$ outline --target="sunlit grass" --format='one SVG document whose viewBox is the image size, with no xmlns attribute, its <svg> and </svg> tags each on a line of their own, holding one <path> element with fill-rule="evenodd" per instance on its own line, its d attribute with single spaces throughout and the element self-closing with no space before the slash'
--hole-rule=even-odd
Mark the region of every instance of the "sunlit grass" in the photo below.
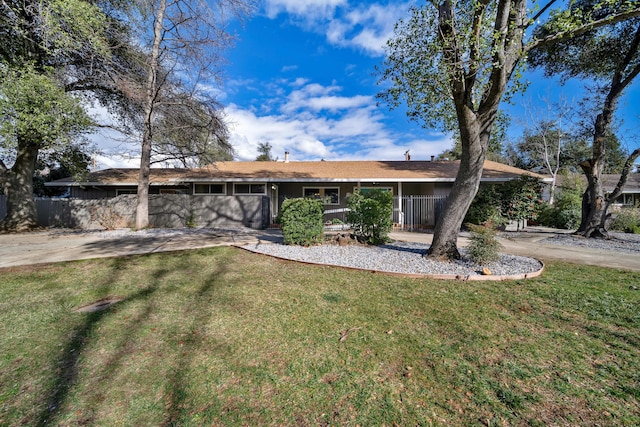
<svg viewBox="0 0 640 427">
<path fill-rule="evenodd" d="M 505 282 L 468 282 L 410 279 L 281 261 L 231 248 L 214 249 L 59 264 L 0 272 L 0 425 L 346 425 L 588 425 L 640 425 L 640 293 L 631 286 L 640 284 L 640 274 L 566 264 L 549 264 L 539 279 Z M 126 298 L 104 312 L 76 313 L 73 308 L 111 295 Z"/>
</svg>

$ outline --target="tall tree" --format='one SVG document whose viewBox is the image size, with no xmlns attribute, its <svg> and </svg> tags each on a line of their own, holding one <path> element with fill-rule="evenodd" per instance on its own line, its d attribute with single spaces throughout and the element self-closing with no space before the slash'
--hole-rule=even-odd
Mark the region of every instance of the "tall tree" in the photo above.
<svg viewBox="0 0 640 427">
<path fill-rule="evenodd" d="M 522 139 L 517 145 L 518 149 L 522 155 L 528 170 L 533 170 L 540 173 L 545 173 L 550 175 L 552 179 L 550 190 L 549 203 L 553 205 L 554 203 L 557 178 L 562 166 L 561 159 L 566 134 L 552 122 L 542 121 L 535 124 L 533 128 L 525 129 Z"/>
<path fill-rule="evenodd" d="M 583 208 L 581 224 L 577 232 L 586 237 L 608 237 L 605 225 L 608 209 L 611 204 L 621 193 L 634 162 L 640 155 L 640 148 L 633 151 L 627 158 L 622 168 L 620 180 L 612 193 L 605 194 L 602 179 L 608 149 L 607 142 L 617 105 L 620 98 L 640 72 L 640 18 L 635 17 L 604 28 L 596 28 L 582 34 L 571 40 L 562 40 L 543 46 L 533 51 L 530 58 L 533 65 L 544 66 L 547 74 L 559 73 L 565 78 L 578 77 L 594 80 L 600 89 L 600 111 L 595 118 L 592 129 L 593 138 L 591 157 L 579 163 L 589 183 L 583 197 Z M 601 3 L 594 0 L 580 0 L 572 4 L 566 15 L 554 16 L 552 20 L 537 32 L 538 37 L 545 37 L 556 28 L 569 20 L 580 24 L 590 19 L 605 19 L 618 13 L 617 4 Z"/>
<path fill-rule="evenodd" d="M 260 142 L 258 145 L 258 153 L 261 153 L 256 157 L 256 161 L 274 161 L 277 160 L 273 158 L 272 151 L 272 147 L 270 143 L 268 142 Z"/>
<path fill-rule="evenodd" d="M 503 142 L 506 138 L 511 119 L 504 111 L 499 110 L 494 125 L 487 148 L 487 152 L 486 156 L 488 160 L 504 163 L 507 162 L 503 154 L 504 149 Z M 462 156 L 462 145 L 459 133 L 454 131 L 454 142 L 453 147 L 444 151 L 437 156 L 439 160 L 460 160 Z"/>
<path fill-rule="evenodd" d="M 555 0 L 551 0 L 535 13 L 530 15 L 531 5 L 527 0 L 463 0 L 455 2 L 451 0 L 431 1 L 422 7 L 412 9 L 410 18 L 396 24 L 395 34 L 387 43 L 388 54 L 381 80 L 391 85 L 380 95 L 394 107 L 406 102 L 409 117 L 428 127 L 435 127 L 445 131 L 459 130 L 462 149 L 459 169 L 445 208 L 436 225 L 433 242 L 426 255 L 438 258 L 459 258 L 457 239 L 462 221 L 478 189 L 493 125 L 496 119 L 499 106 L 510 82 L 514 82 L 530 51 L 534 48 L 559 40 L 570 38 L 587 31 L 640 15 L 640 6 L 625 0 L 605 1 L 616 5 L 618 12 L 603 19 L 589 19 L 584 22 L 574 22 L 569 20 L 544 37 L 528 37 L 530 27 L 546 17 Z"/>
<path fill-rule="evenodd" d="M 521 155 L 525 169 L 548 174 L 553 178 L 550 189 L 549 203 L 553 205 L 555 198 L 555 192 L 558 175 L 562 167 L 563 154 L 567 145 L 568 133 L 565 127 L 570 119 L 573 110 L 562 97 L 557 103 L 550 102 L 548 98 L 541 98 L 541 107 L 534 107 L 530 101 L 524 104 L 525 123 L 527 124 L 521 139 L 517 144 L 517 148 Z"/>
<path fill-rule="evenodd" d="M 1 97 L 2 101 L 2 143 L 4 156 L 0 161 L 0 181 L 7 199 L 7 214 L 0 224 L 0 229 L 11 231 L 26 230 L 37 226 L 32 181 L 39 150 L 56 149 L 89 127 L 90 121 L 79 106 L 78 100 L 71 98 L 67 92 L 67 84 L 75 80 L 63 70 L 72 68 L 80 72 L 86 69 L 86 61 L 82 63 L 81 58 L 109 58 L 110 49 L 106 32 L 110 24 L 99 8 L 90 2 L 81 0 L 53 0 L 46 2 L 34 0 L 5 0 L 0 3 L 0 69 L 2 73 Z"/>
<path fill-rule="evenodd" d="M 252 0 L 221 0 L 214 2 L 215 10 L 205 0 L 139 0 L 141 28 L 150 30 L 148 41 L 149 58 L 146 67 L 147 76 L 142 93 L 143 116 L 141 146 L 141 159 L 138 183 L 136 215 L 136 228 L 140 229 L 148 226 L 149 175 L 154 145 L 167 141 L 168 134 L 178 131 L 175 125 L 167 127 L 167 120 L 161 125 L 163 117 L 170 118 L 176 110 L 185 118 L 194 122 L 174 123 L 183 129 L 202 129 L 207 135 L 207 140 L 211 135 L 226 134 L 223 122 L 216 113 L 212 116 L 205 113 L 214 112 L 218 104 L 212 95 L 211 86 L 219 78 L 221 57 L 221 52 L 231 44 L 233 38 L 225 29 L 224 21 L 227 13 L 239 17 L 249 12 L 252 5 Z"/>
</svg>

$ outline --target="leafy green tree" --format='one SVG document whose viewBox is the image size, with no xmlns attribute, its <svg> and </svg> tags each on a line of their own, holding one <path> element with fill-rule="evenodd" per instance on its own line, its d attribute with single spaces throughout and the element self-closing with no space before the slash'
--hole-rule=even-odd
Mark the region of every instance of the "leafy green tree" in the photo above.
<svg viewBox="0 0 640 427">
<path fill-rule="evenodd" d="M 482 186 L 475 197 L 465 217 L 465 223 L 480 225 L 486 223 L 492 223 L 497 226 L 512 221 L 535 220 L 542 202 L 541 195 L 542 186 L 538 179 L 530 176 L 523 176 L 517 179 L 511 180 L 503 184 Z"/>
<path fill-rule="evenodd" d="M 572 21 L 569 8 L 554 13 L 550 16 L 568 15 L 563 25 L 558 25 L 546 37 L 529 37 L 531 27 L 546 16 L 555 1 L 551 1 L 532 14 L 533 5 L 525 0 L 506 0 L 458 1 L 428 1 L 423 7 L 414 7 L 409 18 L 397 23 L 394 36 L 387 43 L 388 54 L 380 82 L 389 82 L 389 87 L 380 94 L 393 107 L 406 103 L 409 118 L 420 122 L 426 127 L 459 132 L 462 150 L 459 169 L 446 206 L 436 226 L 432 245 L 426 255 L 438 258 L 458 258 L 457 237 L 465 215 L 478 189 L 493 126 L 501 103 L 510 83 L 516 83 L 527 56 L 532 49 L 555 41 L 572 37 L 590 29 L 597 28 L 640 15 L 640 6 L 625 0 L 614 1 L 617 13 L 602 19 L 589 19 L 584 22 Z"/>
<path fill-rule="evenodd" d="M 35 171 L 38 152 L 42 150 L 61 150 L 78 136 L 87 131 L 94 124 L 83 109 L 78 100 L 68 95 L 55 79 L 49 75 L 38 72 L 32 67 L 25 66 L 18 70 L 5 70 L 0 76 L 0 144 L 5 152 L 16 153 L 11 170 L 0 158 L 0 171 L 3 171 L 2 182 L 6 197 L 7 214 L 2 223 L 2 228 L 6 230 L 19 231 L 31 229 L 37 227 L 33 194 L 33 176 Z"/>
<path fill-rule="evenodd" d="M 593 121 L 584 121 L 578 123 L 569 136 L 571 140 L 567 145 L 562 158 L 563 163 L 571 172 L 581 172 L 580 163 L 591 157 L 594 134 Z M 628 155 L 628 153 L 624 150 L 614 128 L 607 130 L 604 139 L 604 150 L 605 154 L 604 159 L 603 173 L 608 174 L 617 174 L 621 173 Z M 590 117 L 597 116 L 597 112 Z"/>
<path fill-rule="evenodd" d="M 128 57 L 124 54 L 127 44 L 122 42 L 127 33 L 117 19 L 117 7 L 126 2 L 94 2 L 83 0 L 5 0 L 0 3 L 0 71 L 3 76 L 1 99 L 3 104 L 2 142 L 3 150 L 0 165 L 0 183 L 7 198 L 7 214 L 0 226 L 2 230 L 16 231 L 37 227 L 35 207 L 32 198 L 34 167 L 41 150 L 58 149 L 88 129 L 92 123 L 80 108 L 81 94 L 90 91 L 95 100 L 114 101 L 108 105 L 114 109 L 123 104 L 115 100 L 114 94 L 118 94 L 121 101 L 130 87 L 122 77 L 121 70 L 128 68 Z M 115 51 L 119 60 L 113 60 Z M 31 114 L 21 113 L 31 110 Z"/>
<path fill-rule="evenodd" d="M 583 191 L 581 190 L 582 182 L 578 173 L 565 170 L 561 171 L 562 183 L 562 191 L 559 192 L 555 205 L 542 205 L 538 218 L 538 223 L 542 225 L 562 229 L 575 229 L 579 226 L 581 215 L 581 200 Z"/>
<path fill-rule="evenodd" d="M 629 154 L 622 167 L 620 180 L 612 193 L 605 194 L 601 178 L 608 153 L 607 142 L 617 105 L 620 98 L 640 72 L 640 19 L 635 14 L 627 19 L 606 27 L 592 28 L 572 39 L 563 39 L 541 46 L 531 52 L 530 61 L 535 66 L 544 66 L 546 74 L 560 74 L 565 79 L 577 77 L 596 82 L 600 108 L 593 125 L 591 157 L 579 163 L 589 183 L 583 197 L 582 220 L 577 232 L 586 237 L 608 237 L 605 225 L 609 206 L 621 193 L 634 162 L 640 155 L 640 148 Z M 537 31 L 535 36 L 543 39 L 569 23 L 583 25 L 593 20 L 611 19 L 629 4 L 636 9 L 640 8 L 636 2 L 620 4 L 616 1 L 602 2 L 595 0 L 580 0 L 572 3 L 566 13 L 553 15 L 551 20 Z"/>
<path fill-rule="evenodd" d="M 490 184 L 488 185 L 481 185 L 476 195 L 465 216 L 464 223 L 468 223 L 477 225 L 481 225 L 487 223 L 493 223 L 496 227 L 505 223 L 502 213 L 502 201 L 500 192 L 498 190 L 498 185 Z"/>
<path fill-rule="evenodd" d="M 73 144 L 63 147 L 61 151 L 56 150 L 52 151 L 45 151 L 43 155 L 39 156 L 36 167 L 36 173 L 33 178 L 34 188 L 34 194 L 39 197 L 51 197 L 64 195 L 69 189 L 58 187 L 46 187 L 45 183 L 65 178 L 72 177 L 77 181 L 83 181 L 86 176 L 89 172 L 89 166 L 92 160 L 90 156 L 85 153 L 83 146 Z"/>
<path fill-rule="evenodd" d="M 270 143 L 268 142 L 260 142 L 258 146 L 258 153 L 261 153 L 257 156 L 256 161 L 276 161 L 276 160 L 272 155 L 272 147 Z"/>
<path fill-rule="evenodd" d="M 502 211 L 504 216 L 510 221 L 516 221 L 519 223 L 525 220 L 536 220 L 539 207 L 542 202 L 541 197 L 541 184 L 538 179 L 530 176 L 523 175 L 520 178 L 506 182 L 500 186 L 499 191 L 502 196 Z"/>
</svg>

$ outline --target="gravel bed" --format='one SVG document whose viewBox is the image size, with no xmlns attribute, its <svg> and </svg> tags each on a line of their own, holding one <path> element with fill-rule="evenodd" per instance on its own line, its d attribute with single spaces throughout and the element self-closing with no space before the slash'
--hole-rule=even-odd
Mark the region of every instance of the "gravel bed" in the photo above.
<svg viewBox="0 0 640 427">
<path fill-rule="evenodd" d="M 342 246 L 330 244 L 306 247 L 278 244 L 267 244 L 247 245 L 242 247 L 251 251 L 287 259 L 313 263 L 406 274 L 455 275 L 465 276 L 482 275 L 482 267 L 488 268 L 492 274 L 501 276 L 532 273 L 538 271 L 543 266 L 538 260 L 531 258 L 502 254 L 499 261 L 482 266 L 478 266 L 464 257 L 464 249 L 460 250 L 464 259 L 448 262 L 430 260 L 423 257 L 429 245 L 416 243 L 396 242 L 391 244 L 376 247 L 352 245 Z"/>
<path fill-rule="evenodd" d="M 596 249 L 636 253 L 640 253 L 640 235 L 636 234 L 609 232 L 611 239 L 587 239 L 583 237 L 570 234 L 559 234 L 543 240 L 542 243 L 555 245 L 577 247 L 586 247 Z"/>
</svg>

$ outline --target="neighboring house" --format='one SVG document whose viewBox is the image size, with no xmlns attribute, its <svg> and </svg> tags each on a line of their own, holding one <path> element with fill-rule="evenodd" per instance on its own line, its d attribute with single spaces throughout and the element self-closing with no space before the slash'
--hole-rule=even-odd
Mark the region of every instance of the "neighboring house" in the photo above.
<svg viewBox="0 0 640 427">
<path fill-rule="evenodd" d="M 622 193 L 613 204 L 615 206 L 620 206 L 631 207 L 640 205 L 640 173 L 629 173 L 626 184 L 623 188 Z M 620 178 L 620 174 L 605 174 L 602 176 L 604 192 L 612 192 L 615 188 Z"/>
<path fill-rule="evenodd" d="M 181 213 L 177 218 L 181 218 L 183 227 L 186 216 L 197 217 L 195 223 L 199 226 L 210 226 L 240 224 L 261 227 L 268 226 L 276 216 L 282 203 L 286 198 L 309 197 L 321 199 L 327 211 L 339 212 L 345 208 L 347 196 L 357 190 L 365 191 L 374 188 L 382 188 L 392 192 L 400 200 L 410 197 L 431 197 L 443 201 L 449 193 L 459 167 L 459 161 L 329 161 L 295 162 L 286 160 L 282 162 L 220 162 L 200 169 L 152 169 L 150 177 L 150 197 L 174 201 L 188 195 L 190 214 Z M 52 182 L 48 186 L 69 187 L 71 199 L 106 199 L 127 194 L 135 194 L 137 190 L 138 169 L 108 169 L 90 173 L 84 182 L 74 182 L 71 178 Z M 481 183 L 503 183 L 526 174 L 545 179 L 546 177 L 491 161 L 486 161 Z M 397 201 L 395 220 L 403 226 L 406 207 Z M 432 212 L 424 227 L 434 226 L 436 213 Z M 181 226 L 176 219 L 173 226 Z M 169 207 L 165 205 L 164 216 Z"/>
<path fill-rule="evenodd" d="M 640 205 L 640 172 L 636 173 L 630 173 L 621 194 L 612 205 L 615 207 L 631 207 Z M 601 177 L 603 185 L 603 189 L 605 193 L 611 193 L 617 185 L 620 178 L 620 174 L 603 174 Z M 563 188 L 571 188 L 576 185 L 575 177 L 566 177 L 562 176 L 558 183 L 558 190 L 561 192 Z M 587 180 L 584 174 L 578 174 L 579 189 L 583 191 L 587 189 Z"/>
</svg>

